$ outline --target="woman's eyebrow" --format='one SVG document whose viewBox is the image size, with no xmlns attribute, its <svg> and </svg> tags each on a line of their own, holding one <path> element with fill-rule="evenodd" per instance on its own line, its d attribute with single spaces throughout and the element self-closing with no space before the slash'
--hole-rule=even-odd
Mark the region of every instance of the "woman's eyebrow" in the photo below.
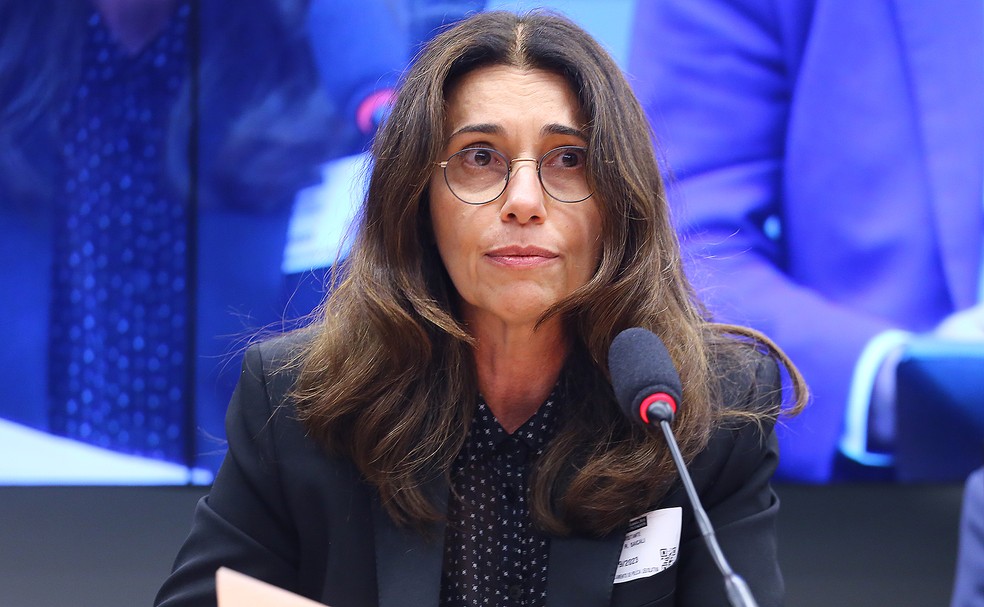
<svg viewBox="0 0 984 607">
<path fill-rule="evenodd" d="M 455 130 L 448 138 L 449 141 L 457 136 L 468 133 L 474 133 L 494 135 L 504 135 L 504 128 L 500 125 L 489 123 L 480 123 L 476 124 L 466 125 Z"/>
<path fill-rule="evenodd" d="M 555 123 L 551 123 L 544 125 L 541 129 L 541 136 L 554 135 L 566 135 L 576 137 L 586 141 L 588 138 L 585 132 L 580 129 L 563 124 Z"/>
</svg>

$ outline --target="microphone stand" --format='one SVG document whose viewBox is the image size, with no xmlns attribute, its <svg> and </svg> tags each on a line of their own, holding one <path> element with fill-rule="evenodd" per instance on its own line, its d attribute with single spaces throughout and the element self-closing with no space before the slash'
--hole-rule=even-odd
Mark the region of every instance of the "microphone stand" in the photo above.
<svg viewBox="0 0 984 607">
<path fill-rule="evenodd" d="M 699 527 L 704 540 L 716 565 L 724 579 L 727 596 L 732 607 L 759 607 L 746 582 L 730 568 L 717 541 L 713 528 L 702 506 L 667 419 L 663 418 L 659 423 L 693 509 Z M 662 418 L 662 415 L 653 417 Z"/>
</svg>

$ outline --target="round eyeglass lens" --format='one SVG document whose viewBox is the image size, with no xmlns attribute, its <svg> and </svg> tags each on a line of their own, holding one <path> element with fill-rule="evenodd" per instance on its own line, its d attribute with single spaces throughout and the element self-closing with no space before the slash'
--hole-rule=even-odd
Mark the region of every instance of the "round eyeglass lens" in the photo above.
<svg viewBox="0 0 984 607">
<path fill-rule="evenodd" d="M 585 148 L 574 146 L 563 146 L 549 151 L 540 159 L 539 168 L 541 183 L 548 194 L 557 200 L 563 202 L 580 202 L 589 197 L 592 193 L 588 183 L 587 168 L 587 152 Z"/>
<path fill-rule="evenodd" d="M 508 161 L 502 154 L 494 150 L 485 148 L 468 148 L 458 152 L 450 157 L 445 167 L 445 179 L 452 193 L 461 200 L 469 204 L 482 204 L 490 202 L 499 196 L 505 188 L 508 174 Z"/>
</svg>

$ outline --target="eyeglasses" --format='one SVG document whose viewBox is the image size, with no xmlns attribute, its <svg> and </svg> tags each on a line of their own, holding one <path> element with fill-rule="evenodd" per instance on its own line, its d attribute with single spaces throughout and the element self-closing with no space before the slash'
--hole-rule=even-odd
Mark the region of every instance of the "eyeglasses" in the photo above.
<svg viewBox="0 0 984 607">
<path fill-rule="evenodd" d="M 498 198 L 506 189 L 515 162 L 535 162 L 538 178 L 545 192 L 559 202 L 576 203 L 586 199 L 593 194 L 587 179 L 587 151 L 584 147 L 572 146 L 561 146 L 548 151 L 539 158 L 517 158 L 510 160 L 494 149 L 478 147 L 464 149 L 454 154 L 446 161 L 437 163 L 444 171 L 445 180 L 452 194 L 463 202 L 473 205 L 486 204 Z"/>
</svg>

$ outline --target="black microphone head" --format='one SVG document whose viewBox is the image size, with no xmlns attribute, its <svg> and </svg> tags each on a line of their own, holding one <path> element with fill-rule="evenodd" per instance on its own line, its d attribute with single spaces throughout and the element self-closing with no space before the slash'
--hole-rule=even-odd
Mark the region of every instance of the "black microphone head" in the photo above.
<svg viewBox="0 0 984 607">
<path fill-rule="evenodd" d="M 682 393 L 681 381 L 668 351 L 660 338 L 650 331 L 637 327 L 625 330 L 617 335 L 610 346 L 608 364 L 615 395 L 622 410 L 629 418 L 644 424 L 654 423 L 658 426 L 660 419 L 652 419 L 650 414 L 658 413 L 667 421 L 671 421 Z M 655 411 L 652 405 L 662 401 L 663 412 Z"/>
</svg>

